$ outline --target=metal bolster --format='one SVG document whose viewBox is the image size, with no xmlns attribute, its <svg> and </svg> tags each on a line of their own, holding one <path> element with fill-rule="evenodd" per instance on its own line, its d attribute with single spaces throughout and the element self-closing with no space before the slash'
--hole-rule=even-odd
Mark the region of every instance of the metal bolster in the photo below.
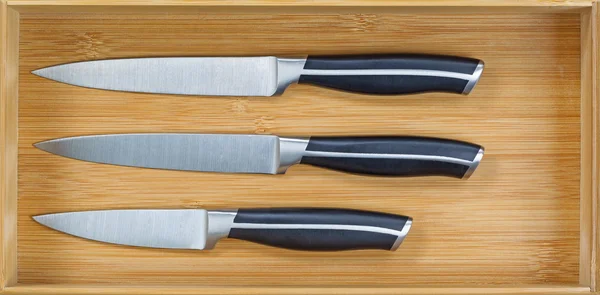
<svg viewBox="0 0 600 295">
<path fill-rule="evenodd" d="M 228 237 L 230 231 L 233 225 L 235 217 L 237 214 L 237 210 L 219 210 L 217 211 L 208 211 L 208 231 L 205 249 L 213 249 L 218 241 L 223 238 Z"/>
<path fill-rule="evenodd" d="M 297 83 L 300 77 L 302 71 L 306 62 L 306 58 L 277 58 L 277 87 L 274 95 L 281 95 L 284 91 L 290 84 Z"/>
<path fill-rule="evenodd" d="M 309 138 L 285 138 L 279 137 L 279 165 L 277 171 L 278 174 L 282 174 L 291 166 L 300 162 L 304 154 L 309 142 Z"/>
</svg>

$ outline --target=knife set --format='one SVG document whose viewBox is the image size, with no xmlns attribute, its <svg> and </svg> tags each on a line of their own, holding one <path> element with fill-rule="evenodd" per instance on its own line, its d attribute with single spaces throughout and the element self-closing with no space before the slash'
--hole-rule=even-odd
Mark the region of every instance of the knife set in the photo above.
<svg viewBox="0 0 600 295">
<path fill-rule="evenodd" d="M 291 165 L 304 164 L 356 174 L 375 176 L 443 176 L 466 179 L 474 172 L 483 156 L 484 148 L 472 143 L 447 139 L 409 136 L 284 138 L 272 135 L 141 133 L 137 134 L 110 134 L 62 138 L 36 143 L 36 147 L 53 154 L 85 161 L 124 166 L 174 170 L 231 173 L 283 174 Z M 408 94 L 434 91 L 461 94 L 469 94 L 480 78 L 484 66 L 481 60 L 459 57 L 416 55 L 359 56 L 291 58 L 265 57 L 206 57 L 140 58 L 87 61 L 47 67 L 32 72 L 36 75 L 57 81 L 83 87 L 121 91 L 189 95 L 244 96 L 280 96 L 291 83 L 303 83 L 362 94 L 390 95 Z M 287 249 L 324 251 L 370 249 L 396 250 L 412 227 L 412 219 L 406 216 L 358 210 L 322 208 L 267 208 L 210 211 L 200 209 L 162 210 L 107 210 L 59 213 L 35 216 L 34 220 L 53 229 L 83 238 L 121 245 L 177 249 L 212 249 L 220 238 L 234 238 Z"/>
</svg>

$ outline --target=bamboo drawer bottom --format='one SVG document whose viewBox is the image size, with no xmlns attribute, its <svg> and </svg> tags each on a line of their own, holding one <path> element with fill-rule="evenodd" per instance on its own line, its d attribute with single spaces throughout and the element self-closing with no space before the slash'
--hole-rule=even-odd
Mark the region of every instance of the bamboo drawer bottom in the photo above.
<svg viewBox="0 0 600 295">
<path fill-rule="evenodd" d="M 357 6 L 336 11 L 334 5 L 324 10 L 262 9 L 234 6 L 232 10 L 168 7 L 163 11 L 126 9 L 114 11 L 96 7 L 49 6 L 53 9 L 22 5 L 12 8 L 3 3 L 5 44 L 2 102 L 3 226 L 3 292 L 7 294 L 122 294 L 139 292 L 153 294 L 260 293 L 382 293 L 586 293 L 595 287 L 595 192 L 597 172 L 597 98 L 592 77 L 596 70 L 593 60 L 597 53 L 591 29 L 597 21 L 591 5 L 562 10 L 515 8 L 511 11 L 483 8 L 465 13 L 420 9 L 370 9 Z M 94 59 L 158 56 L 222 56 L 376 54 L 381 53 L 423 53 L 465 56 L 483 60 L 486 66 L 480 82 L 469 96 L 438 93 L 383 97 L 354 94 L 295 84 L 279 97 L 206 97 L 129 93 L 80 88 L 47 80 L 29 73 L 33 70 L 55 64 Z M 442 177 L 390 178 L 357 176 L 306 166 L 294 166 L 284 175 L 214 174 L 143 169 L 94 164 L 55 156 L 32 147 L 35 142 L 67 136 L 137 132 L 243 133 L 288 136 L 416 135 L 458 139 L 480 144 L 487 150 L 480 165 L 469 181 Z M 67 211 L 144 208 L 248 208 L 252 207 L 344 207 L 409 215 L 414 219 L 411 231 L 397 251 L 302 252 L 278 249 L 235 240 L 223 240 L 211 251 L 149 249 L 111 245 L 85 240 L 50 230 L 31 220 L 33 215 Z"/>
</svg>

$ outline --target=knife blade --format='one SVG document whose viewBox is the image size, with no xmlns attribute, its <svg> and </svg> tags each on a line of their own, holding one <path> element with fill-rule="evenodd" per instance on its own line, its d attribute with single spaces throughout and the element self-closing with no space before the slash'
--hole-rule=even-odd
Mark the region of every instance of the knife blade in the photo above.
<svg viewBox="0 0 600 295">
<path fill-rule="evenodd" d="M 33 216 L 34 220 L 41 224 L 64 233 L 83 238 L 108 243 L 132 246 L 177 249 L 193 249 L 202 250 L 213 249 L 218 240 L 225 238 L 233 238 L 286 249 L 320 251 L 328 251 L 370 249 L 396 250 L 408 233 L 412 225 L 412 218 L 406 216 L 359 210 L 322 208 L 270 208 L 266 209 L 246 209 L 209 211 L 201 209 L 171 209 L 153 210 L 149 209 L 107 210 L 59 213 Z"/>
<path fill-rule="evenodd" d="M 167 57 L 115 59 L 84 61 L 52 66 L 36 70 L 31 73 L 45 78 L 77 86 L 109 90 L 149 93 L 190 95 L 239 96 L 270 96 L 282 94 L 289 85 L 295 83 L 303 83 L 357 93 L 390 95 L 397 94 L 406 94 L 437 91 L 464 94 L 470 93 L 482 74 L 484 63 L 477 59 L 449 56 L 419 55 L 371 55 L 369 56 L 321 56 L 302 58 L 280 58 L 272 56 L 258 57 Z"/>
<path fill-rule="evenodd" d="M 418 176 L 439 175 L 465 179 L 470 177 L 482 159 L 484 151 L 483 147 L 471 143 L 446 139 L 404 136 L 376 137 L 336 137 L 282 138 L 272 135 L 214 134 L 142 133 L 138 134 L 115 134 L 80 136 L 55 139 L 33 144 L 38 148 L 57 155 L 80 160 L 99 163 L 126 166 L 174 170 L 237 173 L 283 174 L 293 164 L 306 164 L 350 173 L 387 176 Z"/>
</svg>

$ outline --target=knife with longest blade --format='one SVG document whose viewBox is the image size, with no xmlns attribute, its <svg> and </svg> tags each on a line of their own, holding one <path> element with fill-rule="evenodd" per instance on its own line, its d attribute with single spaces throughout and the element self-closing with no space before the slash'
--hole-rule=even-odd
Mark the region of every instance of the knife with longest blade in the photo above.
<svg viewBox="0 0 600 295">
<path fill-rule="evenodd" d="M 125 166 L 175 170 L 215 172 L 283 174 L 293 164 L 307 164 L 351 173 L 388 176 L 418 176 L 439 175 L 465 179 L 470 177 L 483 157 L 484 149 L 478 145 L 465 142 L 438 138 L 399 136 L 379 137 L 332 137 L 286 138 L 270 135 L 200 134 L 156 133 L 143 133 L 139 134 L 116 134 L 83 136 L 62 138 L 36 143 L 35 147 L 57 155 L 92 162 Z"/>
<path fill-rule="evenodd" d="M 110 90 L 150 93 L 192 95 L 253 96 L 267 96 L 280 95 L 291 83 L 303 83 L 357 93 L 386 95 L 419 93 L 436 91 L 463 94 L 470 93 L 482 74 L 484 63 L 476 59 L 450 56 L 418 55 L 372 55 L 368 56 L 328 56 L 300 58 L 280 58 L 272 56 L 258 57 L 167 57 L 112 59 L 77 62 L 41 68 L 31 73 L 53 80 L 82 87 Z"/>
<path fill-rule="evenodd" d="M 180 249 L 212 249 L 220 238 L 233 238 L 288 249 L 322 251 L 370 249 L 396 250 L 402 242 L 411 228 L 412 218 L 406 216 L 359 210 L 320 208 L 271 208 L 269 209 L 242 209 L 230 211 L 210 211 L 199 209 L 146 210 L 111 210 L 70 212 L 33 216 L 34 220 L 46 226 L 71 235 L 98 241 L 116 244 L 145 247 Z"/>
</svg>

